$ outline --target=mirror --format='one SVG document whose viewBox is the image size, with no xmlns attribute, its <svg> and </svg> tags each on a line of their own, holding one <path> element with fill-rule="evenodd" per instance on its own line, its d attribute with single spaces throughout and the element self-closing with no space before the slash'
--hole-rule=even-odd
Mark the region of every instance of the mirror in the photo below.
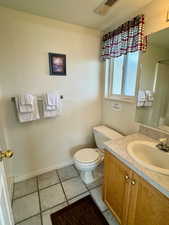
<svg viewBox="0 0 169 225">
<path fill-rule="evenodd" d="M 169 132 L 169 28 L 152 34 L 148 36 L 148 47 L 146 52 L 141 54 L 140 59 L 139 85 L 137 104 L 136 117 L 136 121 L 143 124 L 153 127 L 161 129 Z"/>
</svg>

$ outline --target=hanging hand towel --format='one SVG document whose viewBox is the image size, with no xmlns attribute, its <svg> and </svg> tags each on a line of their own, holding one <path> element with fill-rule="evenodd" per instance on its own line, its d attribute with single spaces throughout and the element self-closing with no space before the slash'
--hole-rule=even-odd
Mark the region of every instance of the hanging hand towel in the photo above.
<svg viewBox="0 0 169 225">
<path fill-rule="evenodd" d="M 144 107 L 152 107 L 152 103 L 154 102 L 151 101 L 147 101 L 144 103 Z"/>
<path fill-rule="evenodd" d="M 51 106 L 56 106 L 58 102 L 59 95 L 55 92 L 50 92 L 46 94 L 46 96 L 47 104 Z"/>
<path fill-rule="evenodd" d="M 30 109 L 30 105 L 29 107 L 25 106 L 26 107 L 21 109 L 25 112 L 21 112 L 20 107 L 21 100 L 22 101 L 26 101 L 22 99 L 24 99 L 24 97 L 18 96 L 19 97 L 15 97 L 15 101 L 17 113 L 18 118 L 21 123 L 26 122 L 33 121 L 39 119 L 40 119 L 38 107 L 37 101 L 37 97 L 33 96 L 31 98 L 32 106 L 31 111 L 29 111 Z M 28 109 L 27 111 L 25 110 Z"/>
<path fill-rule="evenodd" d="M 138 91 L 137 103 L 137 107 L 143 107 L 146 100 L 146 96 L 145 91 L 141 90 Z"/>
<path fill-rule="evenodd" d="M 23 94 L 25 95 L 20 95 L 18 98 L 18 107 L 20 112 L 23 113 L 33 112 L 34 108 L 33 110 L 33 103 L 34 99 L 33 95 L 29 94 Z"/>
<path fill-rule="evenodd" d="M 146 90 L 145 93 L 146 93 L 147 101 L 152 102 L 153 102 L 154 98 L 153 93 L 154 92 L 150 90 Z"/>
<path fill-rule="evenodd" d="M 57 106 L 59 102 L 59 95 L 55 92 L 50 92 L 44 95 L 44 99 L 46 107 L 46 110 L 51 111 L 55 111 L 57 110 Z"/>
<path fill-rule="evenodd" d="M 62 109 L 62 105 L 60 97 L 56 92 L 52 92 L 54 93 L 48 93 L 43 96 L 43 117 L 45 118 L 56 117 L 56 116 L 61 114 Z"/>
</svg>

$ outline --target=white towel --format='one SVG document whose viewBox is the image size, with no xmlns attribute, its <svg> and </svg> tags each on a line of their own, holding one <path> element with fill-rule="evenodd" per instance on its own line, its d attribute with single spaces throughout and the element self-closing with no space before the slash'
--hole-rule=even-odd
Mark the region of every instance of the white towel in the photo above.
<svg viewBox="0 0 169 225">
<path fill-rule="evenodd" d="M 58 102 L 58 99 L 59 95 L 55 92 L 48 92 L 46 95 L 46 99 L 47 105 L 54 106 L 56 106 Z"/>
<path fill-rule="evenodd" d="M 33 110 L 33 102 L 34 100 L 33 95 L 29 94 L 23 94 L 25 95 L 20 95 L 18 98 L 18 107 L 20 112 L 23 113 L 33 112 L 34 108 Z"/>
<path fill-rule="evenodd" d="M 29 112 L 28 111 L 26 112 L 20 112 L 20 106 L 19 108 L 20 102 L 20 97 L 15 97 L 15 102 L 17 111 L 17 115 L 19 120 L 21 123 L 26 122 L 32 121 L 40 119 L 38 107 L 37 101 L 37 97 L 33 96 L 33 108 L 32 106 L 33 111 Z"/>
<path fill-rule="evenodd" d="M 146 91 L 142 90 L 139 90 L 138 94 L 137 103 L 137 107 L 152 107 L 153 101 L 154 100 L 153 91 L 149 90 L 144 90 Z"/>
<path fill-rule="evenodd" d="M 151 101 L 145 101 L 144 103 L 144 107 L 152 107 L 152 103 L 154 102 Z"/>
<path fill-rule="evenodd" d="M 48 93 L 43 96 L 43 117 L 46 118 L 55 117 L 61 114 L 62 110 L 62 105 L 60 97 L 57 93 Z"/>
<path fill-rule="evenodd" d="M 46 110 L 51 111 L 55 111 L 57 110 L 57 106 L 59 102 L 59 95 L 55 92 L 50 92 L 46 94 L 45 94 L 43 98 L 44 98 L 45 103 L 46 107 Z"/>
<path fill-rule="evenodd" d="M 150 90 L 146 90 L 145 93 L 146 93 L 146 97 L 147 101 L 152 102 L 153 102 L 154 98 L 153 93 L 154 92 Z"/>
<path fill-rule="evenodd" d="M 137 103 L 137 107 L 141 107 L 145 105 L 144 104 L 146 100 L 146 95 L 145 91 L 141 90 L 138 91 Z"/>
</svg>

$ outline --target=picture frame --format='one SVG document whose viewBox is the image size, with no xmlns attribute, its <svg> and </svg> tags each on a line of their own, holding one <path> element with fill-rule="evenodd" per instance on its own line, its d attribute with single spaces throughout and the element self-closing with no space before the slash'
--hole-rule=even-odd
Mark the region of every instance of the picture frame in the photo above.
<svg viewBox="0 0 169 225">
<path fill-rule="evenodd" d="M 167 14 L 166 22 L 169 22 L 169 9 L 168 7 Z"/>
<path fill-rule="evenodd" d="M 50 75 L 55 76 L 66 76 L 66 55 L 62 54 L 54 53 L 48 53 L 49 61 L 49 69 Z"/>
</svg>

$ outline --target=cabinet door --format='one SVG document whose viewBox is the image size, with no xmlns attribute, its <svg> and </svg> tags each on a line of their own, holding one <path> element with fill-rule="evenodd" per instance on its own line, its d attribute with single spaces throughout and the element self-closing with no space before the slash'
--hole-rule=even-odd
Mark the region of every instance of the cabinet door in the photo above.
<svg viewBox="0 0 169 225">
<path fill-rule="evenodd" d="M 127 212 L 129 197 L 130 186 L 129 177 L 131 177 L 132 173 L 132 171 L 124 165 L 117 159 L 111 154 L 107 152 L 105 152 L 104 167 L 104 195 L 103 197 L 105 202 L 116 218 L 119 223 L 123 225 L 126 225 Z"/>
<path fill-rule="evenodd" d="M 169 225 L 169 199 L 167 198 L 151 185 L 149 184 L 140 177 L 134 173 L 133 178 L 134 176 L 134 182 L 131 188 L 130 199 L 129 209 L 128 216 L 129 214 L 128 221 L 128 225 Z"/>
</svg>

